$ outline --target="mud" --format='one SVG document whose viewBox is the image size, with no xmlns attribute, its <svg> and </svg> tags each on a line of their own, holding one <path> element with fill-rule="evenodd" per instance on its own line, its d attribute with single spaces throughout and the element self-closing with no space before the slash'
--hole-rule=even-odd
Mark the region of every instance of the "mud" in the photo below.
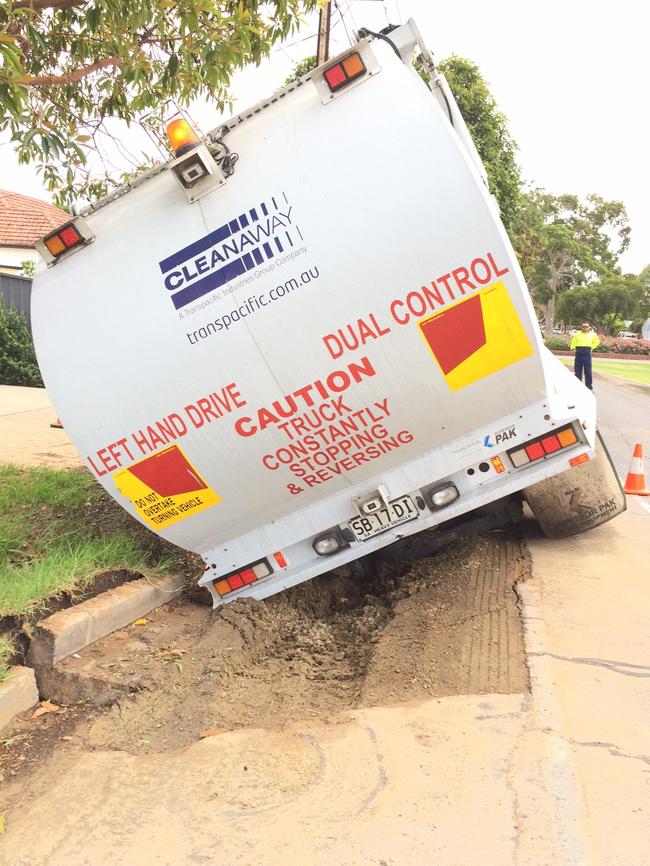
<svg viewBox="0 0 650 866">
<path fill-rule="evenodd" d="M 349 575 L 330 573 L 265 601 L 241 600 L 214 612 L 182 601 L 162 608 L 146 622 L 98 642 L 70 663 L 127 682 L 136 690 L 78 732 L 78 744 L 95 749 L 118 749 L 135 753 L 177 750 L 202 736 L 245 726 L 276 728 L 300 719 L 330 719 L 353 708 L 423 699 L 440 695 L 526 691 L 528 685 L 521 628 L 513 585 L 527 574 L 528 563 L 522 544 L 513 534 L 493 533 L 487 536 L 462 542 L 434 556 L 412 563 L 357 562 Z"/>
</svg>

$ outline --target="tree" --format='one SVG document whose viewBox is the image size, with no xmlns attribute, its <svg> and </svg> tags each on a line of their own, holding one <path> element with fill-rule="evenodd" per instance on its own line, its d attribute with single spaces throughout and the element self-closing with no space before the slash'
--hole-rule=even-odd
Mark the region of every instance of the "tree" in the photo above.
<svg viewBox="0 0 650 866">
<path fill-rule="evenodd" d="M 317 59 L 316 55 L 311 55 L 306 57 L 302 60 L 295 64 L 293 69 L 289 76 L 288 75 L 284 82 L 285 86 L 299 79 L 313 70 L 316 66 Z"/>
<path fill-rule="evenodd" d="M 507 118 L 500 111 L 477 65 L 462 57 L 452 55 L 437 66 L 446 79 L 472 136 L 487 173 L 491 192 L 495 195 L 501 212 L 501 217 L 506 230 L 510 231 L 515 221 L 518 208 L 521 186 L 521 175 L 516 160 L 517 145 L 509 133 Z"/>
<path fill-rule="evenodd" d="M 639 278 L 642 287 L 643 293 L 637 314 L 633 320 L 632 324 L 628 330 L 641 334 L 646 320 L 650 319 L 650 265 L 648 265 L 639 273 Z"/>
<path fill-rule="evenodd" d="M 31 278 L 33 278 L 35 274 L 36 264 L 34 260 L 27 259 L 20 262 L 22 271 L 22 275 Z"/>
<path fill-rule="evenodd" d="M 76 195 L 101 192 L 101 185 L 93 186 L 86 161 L 90 150 L 101 153 L 113 137 L 109 118 L 118 118 L 130 125 L 148 112 L 159 112 L 169 98 L 185 106 L 198 96 L 211 99 L 219 111 L 229 103 L 228 87 L 233 73 L 247 64 L 261 62 L 276 41 L 287 37 L 299 24 L 303 14 L 315 8 L 318 0 L 179 0 L 139 0 L 133 3 L 120 0 L 8 0 L 0 8 L 0 131 L 9 131 L 21 163 L 34 163 L 51 190 L 56 190 L 56 201 L 63 206 Z M 110 175 L 108 164 L 104 173 Z"/>
<path fill-rule="evenodd" d="M 595 324 L 598 328 L 607 334 L 614 334 L 623 329 L 625 320 L 633 320 L 639 316 L 644 297 L 644 287 L 640 278 L 632 274 L 622 275 L 617 274 L 607 276 L 602 280 L 591 285 L 579 285 L 561 294 L 557 304 L 558 315 L 563 321 L 576 324 L 581 321 L 588 321 Z"/>
<path fill-rule="evenodd" d="M 642 303 L 642 309 L 641 314 L 645 317 L 650 316 L 650 265 L 647 265 L 638 275 L 644 290 L 644 297 Z"/>
<path fill-rule="evenodd" d="M 588 285 L 601 278 L 618 273 L 618 259 L 628 246 L 630 230 L 624 204 L 616 201 L 607 201 L 596 195 L 588 195 L 584 201 L 573 195 L 555 196 L 541 189 L 532 189 L 523 194 L 511 236 L 534 301 L 544 317 L 546 334 L 550 336 L 554 324 L 556 300 L 559 294 L 575 285 Z"/>
<path fill-rule="evenodd" d="M 27 326 L 25 318 L 12 308 L 6 310 L 0 298 L 0 384 L 42 386 L 42 381 L 36 358 L 32 341 Z"/>
</svg>

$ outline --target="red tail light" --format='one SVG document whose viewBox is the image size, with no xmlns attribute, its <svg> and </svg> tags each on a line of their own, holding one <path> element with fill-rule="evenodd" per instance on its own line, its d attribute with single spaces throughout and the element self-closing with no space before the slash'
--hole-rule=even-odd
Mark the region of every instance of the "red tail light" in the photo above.
<svg viewBox="0 0 650 866">
<path fill-rule="evenodd" d="M 77 217 L 74 221 L 62 226 L 35 244 L 37 250 L 48 264 L 52 264 L 65 254 L 76 248 L 89 243 L 94 239 L 93 233 L 82 218 Z"/>
<path fill-rule="evenodd" d="M 57 257 L 83 241 L 82 236 L 72 224 L 58 230 L 45 238 L 43 242 L 52 256 Z"/>
<path fill-rule="evenodd" d="M 552 454 L 575 445 L 578 441 L 574 428 L 570 425 L 553 433 L 538 437 L 524 445 L 508 451 L 508 455 L 514 467 L 519 468 Z"/>
<path fill-rule="evenodd" d="M 273 571 L 268 559 L 264 558 L 254 562 L 235 572 L 223 576 L 214 581 L 214 587 L 219 596 L 224 596 L 234 591 L 271 575 Z"/>
<path fill-rule="evenodd" d="M 358 78 L 366 74 L 367 69 L 359 53 L 355 52 L 327 69 L 323 74 L 326 84 L 331 92 L 336 92 Z"/>
</svg>

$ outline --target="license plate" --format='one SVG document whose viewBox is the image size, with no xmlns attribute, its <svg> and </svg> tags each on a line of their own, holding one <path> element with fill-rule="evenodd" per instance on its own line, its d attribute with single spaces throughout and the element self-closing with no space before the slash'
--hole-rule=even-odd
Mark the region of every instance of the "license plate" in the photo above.
<svg viewBox="0 0 650 866">
<path fill-rule="evenodd" d="M 382 533 L 396 526 L 418 518 L 418 512 L 410 496 L 404 496 L 389 503 L 388 506 L 368 515 L 356 517 L 349 521 L 349 526 L 357 541 L 363 541 Z"/>
</svg>

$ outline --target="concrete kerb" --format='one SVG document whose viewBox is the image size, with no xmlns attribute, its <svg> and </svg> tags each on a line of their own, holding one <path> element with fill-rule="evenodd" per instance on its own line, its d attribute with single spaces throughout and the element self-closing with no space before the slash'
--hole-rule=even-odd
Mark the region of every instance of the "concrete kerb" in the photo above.
<svg viewBox="0 0 650 866">
<path fill-rule="evenodd" d="M 36 669 L 37 677 L 41 669 L 55 665 L 58 661 L 142 617 L 155 608 L 175 598 L 183 589 L 184 581 L 182 577 L 174 576 L 151 580 L 139 579 L 107 591 L 74 607 L 58 612 L 43 620 L 37 625 L 30 643 L 27 659 L 28 663 Z"/>
<path fill-rule="evenodd" d="M 0 733 L 8 728 L 16 716 L 33 708 L 39 702 L 39 694 L 36 682 L 34 671 L 26 667 L 17 666 L 10 668 L 8 677 L 0 683 Z"/>
<path fill-rule="evenodd" d="M 551 825 L 548 830 L 552 829 L 563 866 L 585 866 L 593 861 L 585 831 L 585 808 L 579 783 L 568 743 L 560 737 L 548 736 L 552 732 L 562 731 L 564 727 L 560 706 L 556 695 L 551 662 L 547 655 L 549 645 L 544 618 L 541 610 L 539 587 L 531 583 L 517 583 L 515 590 L 521 605 L 527 666 L 529 670 L 531 691 L 531 709 L 533 728 L 537 733 L 546 734 L 542 743 L 541 784 L 550 797 L 553 811 Z M 533 581 L 535 575 L 533 561 Z"/>
<path fill-rule="evenodd" d="M 182 577 L 175 576 L 154 580 L 141 579 L 124 584 L 68 609 L 56 613 L 41 621 L 35 629 L 28 652 L 28 662 L 34 666 L 51 665 L 107 635 L 125 626 L 175 597 L 182 591 L 184 581 Z"/>
</svg>

